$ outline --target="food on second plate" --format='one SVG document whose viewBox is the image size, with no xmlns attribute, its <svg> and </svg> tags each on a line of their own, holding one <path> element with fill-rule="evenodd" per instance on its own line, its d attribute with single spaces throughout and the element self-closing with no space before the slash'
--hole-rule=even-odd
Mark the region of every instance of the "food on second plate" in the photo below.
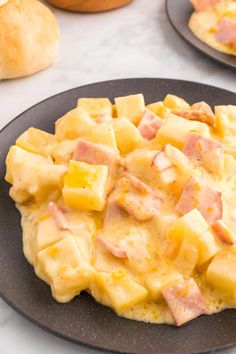
<svg viewBox="0 0 236 354">
<path fill-rule="evenodd" d="M 195 10 L 190 19 L 189 23 L 189 27 L 196 37 L 210 46 L 219 51 L 236 56 L 236 0 L 191 0 L 192 3 Z"/>
<path fill-rule="evenodd" d="M 217 106 L 214 110 L 205 102 L 196 102 L 191 105 L 182 98 L 169 94 L 163 100 L 146 105 L 142 94 L 116 98 L 114 106 L 107 98 L 79 98 L 78 106 L 56 121 L 54 135 L 31 127 L 19 137 L 9 151 L 6 162 L 7 168 L 6 179 L 11 185 L 10 194 L 21 214 L 22 219 L 24 253 L 27 259 L 33 266 L 37 275 L 50 285 L 53 297 L 59 302 L 70 301 L 84 290 L 89 292 L 97 301 L 114 309 L 120 316 L 155 323 L 170 323 L 179 326 L 203 314 L 212 314 L 226 308 L 236 308 L 236 232 L 235 200 L 236 172 L 236 106 L 225 105 Z"/>
<path fill-rule="evenodd" d="M 46 68 L 54 62 L 58 52 L 59 34 L 59 30 L 56 18 L 50 10 L 41 2 L 37 0 L 0 0 L 0 80 L 5 79 L 16 78 L 30 75 Z"/>
</svg>

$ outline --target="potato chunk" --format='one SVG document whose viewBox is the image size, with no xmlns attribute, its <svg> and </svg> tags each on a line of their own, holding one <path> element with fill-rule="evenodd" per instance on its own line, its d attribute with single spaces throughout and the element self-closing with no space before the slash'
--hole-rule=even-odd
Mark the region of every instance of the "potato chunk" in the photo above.
<svg viewBox="0 0 236 354">
<path fill-rule="evenodd" d="M 89 130 L 85 135 L 84 138 L 85 138 L 90 141 L 97 144 L 102 144 L 108 146 L 112 148 L 118 153 L 118 149 L 114 129 L 112 125 L 107 123 L 102 123 L 98 125 L 97 125 Z"/>
<path fill-rule="evenodd" d="M 188 133 L 192 132 L 196 132 L 205 136 L 209 136 L 209 130 L 208 126 L 204 123 L 199 122 L 195 121 L 190 121 L 178 116 L 172 115 L 166 118 L 165 122 L 162 126 L 158 131 L 155 140 L 154 138 L 154 143 L 161 144 L 159 145 L 165 146 L 166 144 L 170 144 L 178 148 L 182 149 L 185 142 L 186 137 Z"/>
<path fill-rule="evenodd" d="M 236 134 L 236 124 L 235 120 L 236 114 L 236 105 L 229 105 L 225 106 L 221 105 L 223 106 L 216 106 L 215 109 L 217 128 L 220 133 L 223 137 L 227 136 L 231 136 Z"/>
<path fill-rule="evenodd" d="M 176 110 L 177 109 L 189 109 L 190 107 L 190 105 L 183 99 L 175 95 L 169 94 L 165 97 L 165 98 L 163 102 L 164 106 L 168 108 Z"/>
<path fill-rule="evenodd" d="M 104 115 L 112 116 L 112 105 L 109 99 L 107 98 L 79 98 L 78 101 L 77 105 L 78 107 L 82 107 L 88 112 L 91 117 L 96 119 L 97 118 Z"/>
<path fill-rule="evenodd" d="M 51 287 L 53 295 L 58 302 L 65 302 L 69 301 L 83 290 L 89 287 L 89 284 L 93 276 L 93 271 L 89 264 L 85 262 L 72 236 L 68 236 L 55 244 L 38 253 L 38 263 L 35 269 L 40 277 L 42 273 L 44 279 L 47 279 Z"/>
<path fill-rule="evenodd" d="M 67 172 L 67 167 L 63 165 L 56 165 L 49 159 L 40 155 L 29 152 L 15 145 L 10 148 L 6 161 L 7 169 L 6 175 L 5 177 L 7 181 L 13 185 L 10 191 L 11 197 L 18 203 L 22 203 L 30 199 L 35 198 L 36 200 L 40 200 L 49 195 L 53 191 L 58 190 L 62 187 L 64 174 Z"/>
<path fill-rule="evenodd" d="M 194 270 L 197 263 L 198 257 L 198 251 L 196 246 L 186 239 L 182 242 L 178 255 L 174 261 L 175 265 L 180 272 L 182 274 L 186 276 L 191 276 L 191 275 Z"/>
<path fill-rule="evenodd" d="M 153 300 L 158 301 L 162 296 L 162 290 L 166 287 L 168 287 L 173 284 L 183 279 L 182 275 L 178 272 L 174 270 L 167 270 L 169 271 L 157 272 L 148 274 L 145 278 L 145 282 Z"/>
<path fill-rule="evenodd" d="M 56 144 L 52 150 L 51 156 L 55 163 L 60 164 L 66 164 L 71 160 L 78 141 L 77 139 L 73 140 L 65 140 L 60 142 Z"/>
<path fill-rule="evenodd" d="M 124 274 L 118 277 L 116 273 L 107 273 L 101 272 L 96 274 L 95 283 L 91 287 L 91 291 L 93 296 L 100 302 L 104 304 L 112 307 L 118 312 L 145 300 L 148 294 L 147 290 L 142 286 Z"/>
<path fill-rule="evenodd" d="M 16 145 L 27 151 L 45 156 L 49 156 L 54 145 L 56 141 L 55 142 L 55 138 L 53 135 L 43 131 L 42 130 L 31 127 L 22 134 L 16 141 Z"/>
<path fill-rule="evenodd" d="M 183 240 L 188 240 L 196 246 L 198 250 L 198 265 L 203 264 L 214 256 L 219 250 L 219 246 L 209 228 L 209 226 L 201 214 L 197 209 L 193 209 L 193 210 L 186 214 L 182 217 L 175 221 L 168 233 L 172 241 L 176 244 L 177 248 L 180 246 Z"/>
<path fill-rule="evenodd" d="M 55 125 L 55 129 L 56 137 L 59 141 L 68 140 L 73 140 L 83 136 L 92 128 L 97 124 L 91 119 L 89 115 L 84 108 L 80 107 L 78 107 L 70 111 L 62 117 L 56 121 Z"/>
<path fill-rule="evenodd" d="M 167 107 L 166 109 L 162 101 L 158 101 L 147 105 L 147 108 L 153 112 L 153 113 L 162 118 L 163 116 L 164 112 L 168 111 Z"/>
<path fill-rule="evenodd" d="M 128 155 L 127 156 L 125 160 L 125 164 L 127 169 L 129 173 L 135 176 L 140 179 L 146 183 L 156 187 L 158 185 L 156 175 L 157 175 L 155 170 L 154 170 L 152 166 L 153 160 L 158 152 L 157 150 L 150 150 L 144 149 L 140 150 L 141 149 L 134 151 Z"/>
<path fill-rule="evenodd" d="M 127 118 L 133 123 L 136 125 L 140 122 L 142 116 L 145 110 L 145 103 L 144 98 L 142 94 L 135 94 L 137 95 L 132 95 L 128 96 L 115 98 L 115 102 L 117 110 L 118 116 L 120 118 L 126 117 Z"/>
<path fill-rule="evenodd" d="M 220 252 L 214 257 L 207 270 L 207 278 L 208 282 L 218 289 L 224 292 L 231 297 L 235 298 L 236 294 L 236 250 L 235 246 Z"/>
<path fill-rule="evenodd" d="M 126 118 L 119 118 L 114 121 L 114 128 L 116 139 L 117 145 L 119 149 L 122 154 L 126 154 L 130 152 L 135 149 L 140 148 L 145 144 L 145 140 L 144 139 L 141 135 L 138 129 Z"/>
<path fill-rule="evenodd" d="M 64 182 L 63 195 L 65 204 L 69 207 L 81 210 L 93 210 L 100 211 L 104 208 L 106 191 L 106 187 L 108 175 L 108 167 L 103 165 L 91 165 L 83 162 L 75 161 L 71 160 L 69 164 L 69 171 L 65 178 Z"/>
</svg>

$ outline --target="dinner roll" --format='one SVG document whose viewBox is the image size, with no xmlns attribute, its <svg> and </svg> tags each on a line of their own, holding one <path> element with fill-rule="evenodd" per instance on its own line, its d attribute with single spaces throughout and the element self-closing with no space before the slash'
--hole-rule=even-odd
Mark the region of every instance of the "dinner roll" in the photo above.
<svg viewBox="0 0 236 354">
<path fill-rule="evenodd" d="M 0 0 L 0 79 L 7 79 L 31 75 L 51 65 L 54 61 L 58 52 L 59 28 L 55 17 L 49 9 L 38 0 Z"/>
</svg>

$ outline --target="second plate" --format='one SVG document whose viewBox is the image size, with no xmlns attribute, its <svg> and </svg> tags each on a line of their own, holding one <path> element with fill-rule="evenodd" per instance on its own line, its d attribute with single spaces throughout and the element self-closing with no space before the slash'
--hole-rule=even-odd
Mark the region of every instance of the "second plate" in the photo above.
<svg viewBox="0 0 236 354">
<path fill-rule="evenodd" d="M 193 8 L 189 0 L 166 0 L 166 11 L 170 22 L 173 27 L 180 35 L 183 38 L 190 44 L 198 50 L 209 58 L 231 69 L 236 70 L 236 56 L 225 54 L 214 49 L 209 46 L 201 41 L 196 37 L 194 35 L 191 31 L 188 26 L 188 22 L 192 12 L 193 12 Z"/>
</svg>

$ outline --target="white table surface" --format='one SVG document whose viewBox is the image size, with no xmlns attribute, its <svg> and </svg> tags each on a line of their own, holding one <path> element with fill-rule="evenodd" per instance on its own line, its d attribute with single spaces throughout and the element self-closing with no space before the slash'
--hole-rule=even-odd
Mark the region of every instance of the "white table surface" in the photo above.
<svg viewBox="0 0 236 354">
<path fill-rule="evenodd" d="M 117 11 L 96 15 L 80 15 L 54 10 L 60 24 L 61 32 L 60 54 L 56 64 L 47 70 L 28 78 L 0 82 L 0 129 L 20 113 L 32 105 L 52 95 L 71 88 L 89 83 L 111 79 L 133 77 L 165 77 L 192 80 L 210 84 L 234 91 L 236 90 L 235 79 L 235 73 L 222 67 L 206 58 L 193 49 L 178 36 L 171 27 L 167 20 L 164 7 L 164 0 L 135 0 L 132 4 Z M 67 342 L 47 333 L 24 319 L 0 300 L 0 354 L 40 354 L 44 352 L 48 354 L 95 354 L 99 352 Z M 236 353 L 236 349 L 231 349 L 223 353 Z"/>
</svg>

